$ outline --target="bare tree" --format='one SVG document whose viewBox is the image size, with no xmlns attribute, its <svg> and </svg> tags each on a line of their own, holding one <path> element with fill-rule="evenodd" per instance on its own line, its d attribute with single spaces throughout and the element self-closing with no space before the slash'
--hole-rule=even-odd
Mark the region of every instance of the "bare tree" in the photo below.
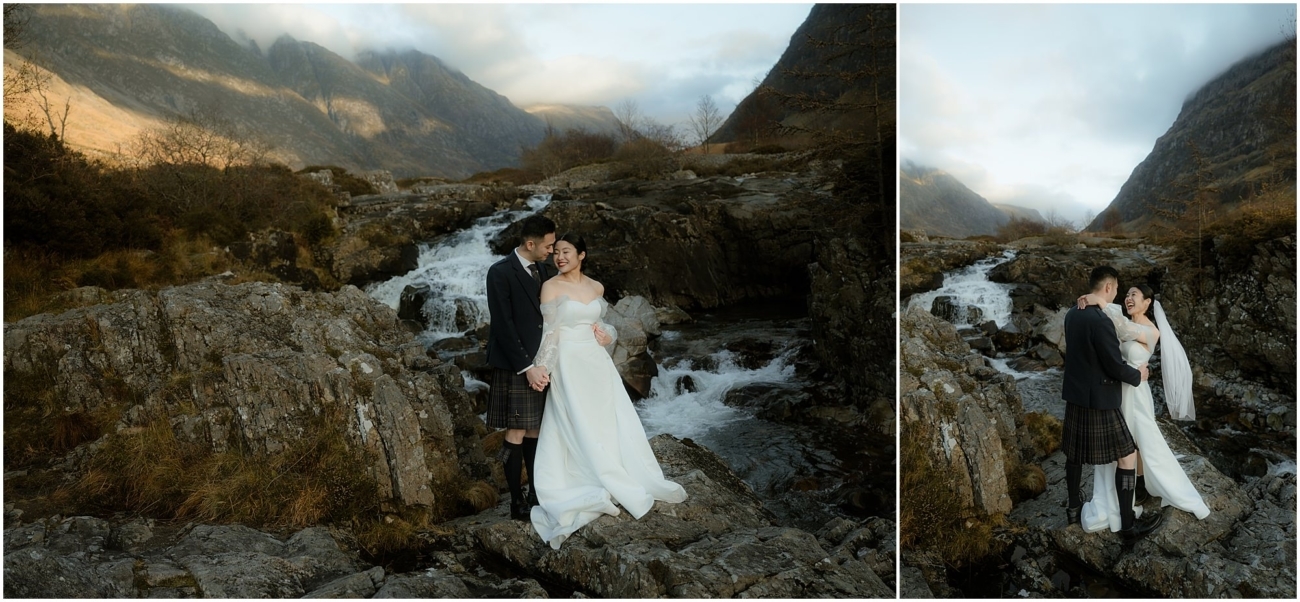
<svg viewBox="0 0 1300 602">
<path fill-rule="evenodd" d="M 263 163 L 271 149 L 270 145 L 259 137 L 228 120 L 208 111 L 194 110 L 187 114 L 174 117 L 161 126 L 141 133 L 135 144 L 138 157 L 147 164 L 186 165 L 208 165 L 222 169 L 238 165 Z"/>
<path fill-rule="evenodd" d="M 37 127 L 35 117 L 29 112 L 13 109 L 25 105 L 30 99 L 31 93 L 40 91 L 48 85 L 50 75 L 37 67 L 33 61 L 25 57 L 15 69 L 5 68 L 3 79 L 3 104 L 11 110 L 14 115 L 25 114 L 20 120 L 19 127 Z M 8 50 L 18 50 L 26 46 L 29 41 L 30 6 L 19 4 L 6 3 L 3 7 L 4 30 L 4 48 Z"/>
<path fill-rule="evenodd" d="M 55 136 L 61 140 L 65 139 L 66 126 L 70 110 L 70 97 L 66 99 L 61 114 L 49 99 L 47 82 L 43 82 L 36 86 L 35 92 L 40 99 L 38 106 L 45 116 L 51 136 Z"/>
<path fill-rule="evenodd" d="M 709 152 L 709 139 L 722 123 L 722 116 L 711 96 L 706 94 L 700 98 L 696 106 L 696 111 L 690 118 L 690 125 L 696 137 L 697 143 L 702 146 L 703 152 L 706 156 Z"/>
<path fill-rule="evenodd" d="M 643 117 L 638 104 L 635 100 L 627 99 L 615 107 L 614 114 L 618 124 L 619 132 L 623 142 L 629 142 L 640 137 L 640 133 Z"/>
</svg>

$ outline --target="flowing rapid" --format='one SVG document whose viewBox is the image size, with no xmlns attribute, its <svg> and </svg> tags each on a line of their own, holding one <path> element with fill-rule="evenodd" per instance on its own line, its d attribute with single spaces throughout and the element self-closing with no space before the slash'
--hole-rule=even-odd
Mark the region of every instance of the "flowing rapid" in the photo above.
<svg viewBox="0 0 1300 602">
<path fill-rule="evenodd" d="M 954 324 L 976 326 L 967 319 L 972 313 L 981 316 L 980 321 L 993 320 L 1000 329 L 1009 321 L 1012 313 L 1012 304 L 1009 292 L 1012 286 L 991 282 L 988 278 L 989 272 L 995 267 L 1009 261 L 1015 257 L 1015 251 L 1009 250 L 1000 255 L 983 259 L 970 266 L 945 274 L 943 286 L 937 290 L 911 296 L 907 309 L 918 307 L 929 312 L 934 301 L 940 297 L 951 297 L 957 309 Z M 977 308 L 979 312 L 969 312 L 967 308 Z"/>
</svg>

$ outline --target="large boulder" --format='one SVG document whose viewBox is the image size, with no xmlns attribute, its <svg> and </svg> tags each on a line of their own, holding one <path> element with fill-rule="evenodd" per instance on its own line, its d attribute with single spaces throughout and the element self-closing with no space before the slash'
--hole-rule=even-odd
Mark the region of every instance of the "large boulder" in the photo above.
<svg viewBox="0 0 1300 602">
<path fill-rule="evenodd" d="M 807 265 L 815 261 L 811 231 L 817 216 L 799 201 L 810 186 L 806 175 L 787 179 L 749 178 L 742 181 L 725 177 L 649 182 L 623 181 L 586 187 L 572 200 L 555 200 L 542 212 L 557 223 L 561 232 L 582 235 L 588 246 L 587 272 L 605 285 L 609 298 L 638 295 L 656 306 L 675 306 L 688 310 L 725 306 L 746 300 L 808 291 Z M 493 253 L 504 254 L 517 243 L 519 224 L 513 224 L 492 240 Z"/>
<path fill-rule="evenodd" d="M 952 479 L 961 508 L 973 514 L 985 516 L 1010 512 L 1012 505 L 1007 472 L 1018 460 L 1020 437 L 1018 430 L 1023 411 L 1014 379 L 993 369 L 984 357 L 962 340 L 954 326 L 919 308 L 912 308 L 903 314 L 901 324 L 900 414 L 905 436 L 919 437 L 920 445 L 930 456 L 930 463 Z"/>
<path fill-rule="evenodd" d="M 892 523 L 839 525 L 818 537 L 807 532 L 778 526 L 749 487 L 735 476 L 715 454 L 690 442 L 662 434 L 650 441 L 666 477 L 683 485 L 689 497 L 681 504 L 658 504 L 638 521 L 625 514 L 599 517 L 565 541 L 558 551 L 548 547 L 528 524 L 484 515 L 459 519 L 444 526 L 473 537 L 477 545 L 521 575 L 528 575 L 570 587 L 587 595 L 603 597 L 894 597 L 894 593 L 870 567 L 891 567 L 883 552 L 878 559 L 873 549 L 886 546 L 878 532 L 892 531 Z"/>
<path fill-rule="evenodd" d="M 811 281 L 809 310 L 816 357 L 846 385 L 846 404 L 865 418 L 867 424 L 881 433 L 892 434 L 895 429 L 896 338 L 894 327 L 896 312 L 894 297 L 895 270 L 893 254 L 870 250 L 865 240 L 852 237 L 817 238 L 817 262 L 808 267 Z"/>
<path fill-rule="evenodd" d="M 1118 535 L 1109 531 L 1087 534 L 1077 525 L 1065 525 L 1064 456 L 1058 452 L 1042 463 L 1048 482 L 1046 493 L 1017 505 L 1008 518 L 1015 526 L 1024 528 L 1018 541 L 1034 554 L 1056 549 L 1136 590 L 1170 598 L 1276 597 L 1290 598 L 1295 596 L 1295 472 L 1279 470 L 1251 479 L 1245 487 L 1219 472 L 1172 422 L 1161 419 L 1159 428 L 1212 513 L 1203 520 L 1173 507 L 1161 509 L 1156 497 L 1143 506 L 1144 512 L 1166 512 L 1164 525 L 1131 548 L 1123 546 Z M 1083 496 L 1090 497 L 1092 480 L 1085 470 Z"/>
<path fill-rule="evenodd" d="M 179 441 L 220 455 L 235 446 L 243 453 L 266 457 L 282 454 L 323 428 L 338 428 L 365 465 L 364 477 L 375 480 L 379 500 L 385 505 L 455 508 L 458 482 L 490 476 L 478 437 L 478 424 L 457 369 L 451 366 L 432 366 L 422 347 L 401 324 L 394 311 L 351 286 L 334 293 L 312 293 L 280 284 L 251 283 L 234 286 L 206 283 L 164 289 L 158 292 L 118 291 L 112 303 L 27 318 L 6 326 L 4 368 L 9 383 L 6 419 L 12 429 L 30 429 L 31 438 L 51 431 L 50 421 L 107 419 L 109 441 L 128 442 L 162 421 Z M 76 479 L 102 446 L 98 444 L 72 455 L 66 478 Z"/>
</svg>

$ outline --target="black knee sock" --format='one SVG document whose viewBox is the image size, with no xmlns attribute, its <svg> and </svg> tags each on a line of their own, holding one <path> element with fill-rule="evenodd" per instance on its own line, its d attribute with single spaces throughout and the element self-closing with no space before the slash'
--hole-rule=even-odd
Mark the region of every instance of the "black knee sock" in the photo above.
<svg viewBox="0 0 1300 602">
<path fill-rule="evenodd" d="M 1133 526 L 1135 519 L 1135 513 L 1133 507 L 1134 496 L 1136 484 L 1136 469 L 1123 469 L 1116 467 L 1115 478 L 1120 509 L 1122 530 L 1128 530 Z"/>
<path fill-rule="evenodd" d="M 528 475 L 530 496 L 535 497 L 536 490 L 535 463 L 538 438 L 524 437 L 522 447 Z"/>
<path fill-rule="evenodd" d="M 505 474 L 511 495 L 512 503 L 519 503 L 523 501 L 521 482 L 521 472 L 523 465 L 523 458 L 522 445 L 504 441 L 503 445 L 506 451 L 506 455 L 503 462 Z"/>
<path fill-rule="evenodd" d="M 1081 481 L 1082 465 L 1066 463 L 1066 478 L 1068 501 L 1068 508 L 1079 508 L 1082 506 L 1081 493 Z"/>
</svg>

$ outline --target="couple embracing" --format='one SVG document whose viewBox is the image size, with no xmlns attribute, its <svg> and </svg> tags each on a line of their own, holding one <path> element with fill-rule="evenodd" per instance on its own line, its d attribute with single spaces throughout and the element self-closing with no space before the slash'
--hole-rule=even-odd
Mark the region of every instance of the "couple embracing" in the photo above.
<svg viewBox="0 0 1300 602">
<path fill-rule="evenodd" d="M 608 310 L 603 285 L 582 273 L 587 250 L 583 238 L 569 234 L 556 238 L 554 222 L 537 214 L 523 220 L 519 246 L 487 271 L 487 293 L 490 316 L 487 361 L 493 369 L 487 423 L 490 428 L 506 429 L 502 458 L 511 497 L 511 515 L 514 520 L 530 521 L 538 534 L 556 550 L 574 531 L 603 514 L 618 515 L 617 503 L 639 520 L 659 500 L 677 504 L 687 497 L 681 486 L 665 479 L 610 355 L 618 333 L 603 320 Z M 521 470 L 526 465 L 529 478 L 528 494 L 523 493 Z M 545 261 L 554 253 L 553 266 Z"/>
<path fill-rule="evenodd" d="M 1078 523 L 1089 533 L 1106 529 L 1119 532 L 1125 543 L 1130 545 L 1161 526 L 1163 511 L 1138 521 L 1147 492 L 1162 499 L 1162 507 L 1171 505 L 1203 519 L 1211 512 L 1177 461 L 1156 423 L 1146 364 L 1160 341 L 1165 400 L 1171 414 L 1176 419 L 1194 419 L 1191 397 L 1191 371 L 1187 359 L 1150 288 L 1140 284 L 1129 289 L 1124 301 L 1128 319 L 1113 302 L 1118 292 L 1118 271 L 1106 265 L 1094 269 L 1090 276 L 1091 293 L 1080 297 L 1078 307 L 1069 311 L 1065 317 L 1066 358 L 1062 398 L 1067 402 L 1061 447 L 1066 457 L 1067 525 Z M 1085 504 L 1080 495 L 1082 464 L 1094 464 L 1092 500 Z"/>
</svg>

